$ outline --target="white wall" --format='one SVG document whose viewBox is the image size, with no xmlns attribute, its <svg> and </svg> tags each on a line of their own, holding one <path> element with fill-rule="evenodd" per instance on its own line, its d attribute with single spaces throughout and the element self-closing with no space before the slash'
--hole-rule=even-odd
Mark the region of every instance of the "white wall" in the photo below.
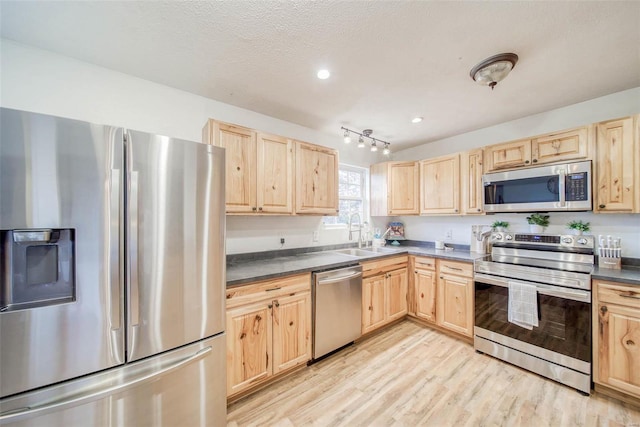
<svg viewBox="0 0 640 427">
<path fill-rule="evenodd" d="M 640 88 L 635 88 L 580 103 L 448 138 L 394 153 L 394 160 L 417 160 L 444 155 L 484 146 L 528 137 L 640 113 Z M 510 222 L 512 231 L 527 231 L 526 214 L 497 214 L 477 217 L 464 216 L 424 217 L 411 216 L 392 218 L 405 224 L 405 236 L 410 239 L 431 241 L 438 240 L 448 240 L 453 243 L 470 244 L 470 226 L 476 224 L 490 224 L 498 219 Z M 550 213 L 550 225 L 546 232 L 555 233 L 567 232 L 565 224 L 574 218 L 590 222 L 592 226 L 591 234 L 612 235 L 622 237 L 623 247 L 623 256 L 640 258 L 640 215 L 624 214 L 598 214 L 581 212 L 577 213 Z M 376 218 L 373 222 L 375 226 L 381 227 L 392 219 L 388 218 Z M 452 239 L 445 239 L 446 233 L 449 229 L 453 235 Z M 636 170 L 640 170 L 640 165 L 636 165 Z"/>
<path fill-rule="evenodd" d="M 0 38 L 0 106 L 118 126 L 185 139 L 200 141 L 202 128 L 208 118 L 212 118 L 339 149 L 341 162 L 364 167 L 382 160 L 382 156 L 344 146 L 341 130 L 337 129 L 335 134 L 330 135 L 288 122 L 124 74 Z M 312 231 L 321 228 L 321 217 L 272 217 L 266 218 L 228 217 L 227 242 L 228 253 L 253 252 L 280 248 L 280 236 L 285 238 L 285 248 L 346 242 L 346 231 L 321 230 L 319 243 L 312 242 Z"/>
<path fill-rule="evenodd" d="M 284 121 L 62 56 L 0 39 L 0 106 L 125 127 L 192 140 L 200 140 L 202 127 L 208 118 L 212 118 L 337 148 L 342 162 L 364 167 L 383 159 L 344 147 L 340 132 L 330 135 Z M 394 159 L 421 159 L 576 126 L 640 112 L 640 87 L 630 90 L 449 138 L 396 153 Z M 281 248 L 280 237 L 285 238 L 285 248 L 341 243 L 347 242 L 346 230 L 324 230 L 319 217 L 250 217 L 238 216 L 227 219 L 227 253 L 263 251 Z M 469 225 L 488 223 L 503 217 L 498 215 L 478 218 L 458 217 L 404 217 L 398 219 L 405 222 L 407 238 L 432 241 L 443 238 L 442 230 L 452 229 L 454 243 L 469 244 Z M 593 223 L 595 233 L 620 235 L 626 244 L 625 256 L 640 257 L 640 215 L 609 215 L 575 214 Z M 553 214 L 550 231 L 560 231 L 570 214 Z M 374 225 L 384 229 L 389 218 L 375 218 Z M 312 242 L 313 230 L 320 230 L 320 242 Z M 510 222 L 524 224 L 524 219 L 517 215 Z"/>
</svg>

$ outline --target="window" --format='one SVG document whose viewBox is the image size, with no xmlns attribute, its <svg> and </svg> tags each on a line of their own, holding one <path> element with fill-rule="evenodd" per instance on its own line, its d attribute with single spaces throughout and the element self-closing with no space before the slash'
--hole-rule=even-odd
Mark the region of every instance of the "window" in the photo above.
<svg viewBox="0 0 640 427">
<path fill-rule="evenodd" d="M 366 221 L 368 217 L 368 196 L 367 187 L 368 169 L 364 168 L 340 164 L 339 169 L 339 211 L 338 216 L 328 216 L 323 218 L 323 223 L 328 226 L 340 226 L 348 224 L 350 215 L 354 213 L 359 213 L 362 222 Z"/>
</svg>

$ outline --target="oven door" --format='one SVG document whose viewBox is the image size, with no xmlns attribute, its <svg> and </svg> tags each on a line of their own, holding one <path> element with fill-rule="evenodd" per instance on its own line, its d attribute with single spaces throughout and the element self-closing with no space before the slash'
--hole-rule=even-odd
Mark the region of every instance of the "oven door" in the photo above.
<svg viewBox="0 0 640 427">
<path fill-rule="evenodd" d="M 539 326 L 529 330 L 508 322 L 509 279 L 485 274 L 475 274 L 475 319 L 476 335 L 524 352 L 586 373 L 590 373 L 591 355 L 591 291 L 566 288 L 517 280 L 537 287 Z"/>
</svg>

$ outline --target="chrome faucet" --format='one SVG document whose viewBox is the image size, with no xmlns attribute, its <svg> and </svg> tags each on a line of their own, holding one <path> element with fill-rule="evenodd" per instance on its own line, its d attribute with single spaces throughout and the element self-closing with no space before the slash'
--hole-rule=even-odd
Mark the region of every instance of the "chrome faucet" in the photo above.
<svg viewBox="0 0 640 427">
<path fill-rule="evenodd" d="M 348 223 L 349 232 L 348 239 L 352 241 L 353 235 L 353 231 L 352 227 L 354 218 L 355 217 L 357 216 L 358 220 L 358 224 L 357 222 L 358 227 L 357 232 L 358 230 L 358 248 L 362 248 L 362 229 L 361 218 L 360 216 L 357 212 L 350 215 Z"/>
</svg>

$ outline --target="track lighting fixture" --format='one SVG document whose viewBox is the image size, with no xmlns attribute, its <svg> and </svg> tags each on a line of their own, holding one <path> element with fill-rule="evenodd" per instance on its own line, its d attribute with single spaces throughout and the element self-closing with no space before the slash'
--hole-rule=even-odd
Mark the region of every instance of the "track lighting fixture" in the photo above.
<svg viewBox="0 0 640 427">
<path fill-rule="evenodd" d="M 344 135 L 344 141 L 347 145 L 348 144 L 351 142 L 351 138 L 348 130 L 345 130 Z"/>
<path fill-rule="evenodd" d="M 373 138 L 370 136 L 374 131 L 370 129 L 366 129 L 362 131 L 362 133 L 354 131 L 344 127 L 340 127 L 344 132 L 344 139 L 345 143 L 351 142 L 351 134 L 359 135 L 357 147 L 360 148 L 365 148 L 365 138 L 370 139 L 370 150 L 374 152 L 378 151 L 378 147 L 377 143 L 385 144 L 382 151 L 384 155 L 390 155 L 391 152 L 390 147 L 390 143 Z"/>
</svg>

